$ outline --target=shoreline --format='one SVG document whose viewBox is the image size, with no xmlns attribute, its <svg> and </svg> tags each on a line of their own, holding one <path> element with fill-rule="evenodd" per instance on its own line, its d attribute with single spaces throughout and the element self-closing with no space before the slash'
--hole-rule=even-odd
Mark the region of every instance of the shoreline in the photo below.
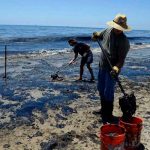
<svg viewBox="0 0 150 150">
<path fill-rule="evenodd" d="M 56 48 L 44 49 L 46 48 L 39 48 L 36 50 L 30 50 L 32 51 L 28 50 L 24 51 L 10 50 L 8 49 L 11 49 L 11 46 L 13 47 L 13 45 L 8 45 L 6 43 L 8 55 L 11 57 L 12 56 L 27 56 L 31 57 L 29 56 L 42 55 L 46 55 L 48 56 L 58 54 L 70 53 L 71 52 L 71 48 L 70 47 L 58 48 L 54 49 Z M 136 42 L 138 43 L 131 44 L 130 51 L 133 51 L 145 49 L 149 49 L 150 48 L 150 44 L 148 43 L 142 43 L 138 42 L 140 43 Z M 100 52 L 100 49 L 98 45 L 96 44 L 93 48 L 92 46 L 94 45 L 91 45 L 91 50 L 96 53 Z M 0 57 L 5 57 L 1 55 L 4 55 L 5 51 L 5 45 L 2 46 L 4 46 L 3 51 L 0 51 Z M 88 40 L 87 42 L 84 42 L 88 44 Z M 91 43 L 95 43 L 97 42 L 93 42 Z"/>
<path fill-rule="evenodd" d="M 96 86 L 97 80 L 96 83 L 86 83 L 84 82 L 78 83 L 74 80 L 78 77 L 79 69 L 79 62 L 73 66 L 65 69 L 59 74 L 65 79 L 61 81 L 52 82 L 50 75 L 65 65 L 72 57 L 71 52 L 66 54 L 60 55 L 56 54 L 52 56 L 42 55 L 31 57 L 21 57 L 19 60 L 17 57 L 13 59 L 9 58 L 9 62 L 8 79 L 6 85 L 2 78 L 0 81 L 1 85 L 0 105 L 1 103 L 0 120 L 0 149 L 9 149 L 13 150 L 20 149 L 45 150 L 49 148 L 67 150 L 91 150 L 95 149 L 96 150 L 100 149 L 99 131 L 102 124 L 100 117 L 92 114 L 93 111 L 99 109 L 100 105 L 99 97 Z M 150 148 L 150 113 L 149 109 L 150 105 L 149 97 L 150 97 L 149 87 L 143 84 L 137 83 L 122 76 L 121 77 L 122 84 L 128 94 L 133 90 L 137 99 L 137 106 L 136 116 L 140 116 L 144 120 L 141 138 L 141 142 L 147 150 Z M 117 86 L 115 94 L 114 116 L 121 116 L 121 111 L 118 102 L 120 96 L 122 96 L 120 91 Z M 94 53 L 94 57 L 95 62 L 93 66 L 94 73 L 97 74 L 98 70 L 98 55 Z M 84 77 L 88 78 L 90 73 L 85 69 Z"/>
</svg>

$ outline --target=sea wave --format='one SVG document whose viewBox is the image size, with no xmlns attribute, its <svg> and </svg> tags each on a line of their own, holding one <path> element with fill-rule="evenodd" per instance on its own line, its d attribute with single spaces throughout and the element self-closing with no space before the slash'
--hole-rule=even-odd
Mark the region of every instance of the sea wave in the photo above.
<svg viewBox="0 0 150 150">
<path fill-rule="evenodd" d="M 41 49 L 37 50 L 33 51 L 35 50 L 27 51 L 23 50 L 25 51 L 21 50 L 22 51 L 9 51 L 9 53 L 7 53 L 7 56 L 11 56 L 9 57 L 13 56 L 17 56 L 15 57 L 20 56 L 28 56 L 26 55 L 31 56 L 37 56 L 42 55 L 46 56 L 58 54 L 63 55 L 64 53 L 68 53 L 73 52 L 72 49 L 66 48 L 62 49 Z M 0 58 L 3 58 L 5 56 L 4 52 L 1 52 L 0 50 Z"/>
<path fill-rule="evenodd" d="M 8 55 L 11 55 L 24 54 L 22 55 L 27 54 L 32 54 L 30 55 L 34 54 L 51 55 L 56 54 L 60 53 L 59 54 L 71 52 L 74 51 L 70 48 L 66 48 L 54 49 L 56 48 L 52 49 L 51 48 L 49 49 L 43 49 L 45 48 L 37 50 L 32 50 L 32 49 L 29 51 L 21 49 L 17 51 L 17 50 L 14 51 L 12 50 L 8 52 L 7 51 Z M 132 50 L 136 50 L 141 49 L 150 48 L 150 44 L 144 44 L 140 45 L 136 44 L 131 44 L 130 49 Z M 95 53 L 96 53 L 100 52 L 100 48 L 98 47 L 91 47 L 91 50 Z M 0 51 L 0 55 L 4 55 L 4 51 Z"/>
<path fill-rule="evenodd" d="M 144 36 L 146 37 L 142 36 L 144 37 L 133 36 L 135 37 L 128 37 L 129 40 L 150 40 L 150 37 Z"/>
<path fill-rule="evenodd" d="M 66 41 L 70 39 L 75 39 L 83 41 L 87 41 L 91 40 L 91 37 L 89 36 L 71 36 L 61 37 L 45 36 L 40 36 L 38 37 L 22 37 L 6 38 L 0 38 L 0 43 L 30 43 L 28 42 L 32 43 L 47 42 L 55 42 Z"/>
<path fill-rule="evenodd" d="M 130 46 L 131 51 L 132 50 L 145 49 L 150 48 L 150 44 L 148 44 L 142 43 L 144 44 L 139 45 L 141 44 L 137 45 L 139 44 L 131 44 Z M 100 50 L 99 46 L 98 48 L 92 48 L 92 51 L 95 52 L 99 52 Z"/>
<path fill-rule="evenodd" d="M 137 44 L 136 42 L 135 44 L 131 44 L 131 47 L 130 48 L 134 50 L 139 49 L 141 49 L 150 48 L 150 44 L 144 43 L 139 44 L 141 43 Z"/>
<path fill-rule="evenodd" d="M 41 42 L 39 43 L 46 42 L 55 42 L 66 41 L 73 38 L 80 41 L 89 41 L 91 40 L 91 36 L 87 35 L 81 35 L 76 36 L 62 36 L 64 37 L 60 36 L 61 37 L 57 36 L 46 36 L 30 37 L 18 37 L 4 38 L 0 38 L 0 43 L 37 43 Z M 127 38 L 131 41 L 135 41 L 135 44 L 137 40 L 138 41 L 137 44 L 141 44 L 145 41 L 149 40 L 150 42 L 150 37 L 129 37 Z M 142 42 L 139 42 L 140 41 Z"/>
</svg>

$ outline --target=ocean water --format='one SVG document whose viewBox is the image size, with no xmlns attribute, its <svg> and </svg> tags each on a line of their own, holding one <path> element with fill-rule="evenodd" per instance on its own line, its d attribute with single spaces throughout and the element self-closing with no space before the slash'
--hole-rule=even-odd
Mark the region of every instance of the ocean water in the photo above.
<svg viewBox="0 0 150 150">
<path fill-rule="evenodd" d="M 45 51 L 49 52 L 50 51 L 64 51 L 70 49 L 70 48 L 67 42 L 70 38 L 74 38 L 82 42 L 85 42 L 91 45 L 92 48 L 99 46 L 94 42 L 91 40 L 91 36 L 93 32 L 102 30 L 100 29 L 102 28 L 95 28 L 75 27 L 66 27 L 46 26 L 33 26 L 13 25 L 0 25 L 0 53 L 1 55 L 4 51 L 4 45 L 8 45 L 7 49 L 8 49 L 9 54 L 21 53 L 25 53 L 40 52 Z M 131 44 L 131 48 L 137 49 L 141 48 L 150 47 L 150 31 L 144 30 L 134 30 L 126 33 L 129 39 Z"/>
<path fill-rule="evenodd" d="M 97 28 L 77 27 L 69 27 L 47 26 L 34 26 L 12 25 L 0 25 L 0 56 L 5 54 L 4 53 L 4 46 L 7 45 L 7 54 L 33 53 L 40 53 L 45 52 L 49 53 L 54 52 L 63 52 L 71 49 L 67 41 L 71 38 L 74 38 L 78 40 L 78 41 L 85 42 L 90 45 L 93 49 L 98 47 L 98 43 L 91 41 L 91 36 L 93 32 L 102 30 L 101 28 Z M 128 54 L 125 65 L 122 71 L 123 75 L 128 76 L 126 77 L 132 78 L 143 77 L 139 79 L 143 79 L 146 75 L 146 77 L 150 76 L 150 30 L 132 30 L 134 31 L 124 33 L 127 35 L 131 45 L 131 49 L 129 53 Z"/>
</svg>

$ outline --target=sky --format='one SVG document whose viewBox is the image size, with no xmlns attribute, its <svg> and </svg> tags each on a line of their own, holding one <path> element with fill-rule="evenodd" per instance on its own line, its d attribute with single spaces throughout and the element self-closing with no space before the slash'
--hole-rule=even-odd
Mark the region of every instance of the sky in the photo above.
<svg viewBox="0 0 150 150">
<path fill-rule="evenodd" d="M 113 20 L 117 13 L 121 13 L 126 15 L 128 19 L 128 24 L 134 29 L 142 29 L 146 30 L 146 29 L 150 30 L 150 16 L 149 18 L 150 10 L 150 0 L 71 0 L 15 0 L 0 0 L 0 24 L 15 25 L 35 25 L 58 26 L 64 26 L 87 27 L 105 27 L 107 21 Z"/>
</svg>

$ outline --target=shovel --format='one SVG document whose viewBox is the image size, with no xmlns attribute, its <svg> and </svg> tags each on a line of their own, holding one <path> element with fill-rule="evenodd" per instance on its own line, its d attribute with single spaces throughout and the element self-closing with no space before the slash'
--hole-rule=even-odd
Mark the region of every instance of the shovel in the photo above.
<svg viewBox="0 0 150 150">
<path fill-rule="evenodd" d="M 67 64 L 62 67 L 53 74 L 51 76 L 52 80 L 55 80 L 59 78 L 63 78 L 61 77 L 59 77 L 58 73 L 62 71 L 64 69 L 70 65 L 70 64 L 67 63 Z"/>
<path fill-rule="evenodd" d="M 127 122 L 131 120 L 133 115 L 135 114 L 136 110 L 136 96 L 135 98 L 133 91 L 131 94 L 127 94 L 123 88 L 118 76 L 115 76 L 115 79 L 119 86 L 121 91 L 123 94 L 123 96 L 119 98 L 119 103 L 121 110 L 123 113 L 122 119 Z M 98 39 L 97 41 L 101 49 L 103 54 L 104 54 L 104 56 L 106 59 L 112 71 L 113 67 L 109 59 L 106 51 L 102 46 L 100 40 Z"/>
<path fill-rule="evenodd" d="M 60 72 L 69 66 L 73 64 L 71 64 L 68 63 L 62 67 L 55 72 L 55 73 L 51 75 L 52 80 L 57 80 L 55 79 L 61 78 L 62 80 L 62 77 L 59 77 L 58 73 Z M 80 58 L 80 57 L 76 59 L 76 63 Z"/>
</svg>

